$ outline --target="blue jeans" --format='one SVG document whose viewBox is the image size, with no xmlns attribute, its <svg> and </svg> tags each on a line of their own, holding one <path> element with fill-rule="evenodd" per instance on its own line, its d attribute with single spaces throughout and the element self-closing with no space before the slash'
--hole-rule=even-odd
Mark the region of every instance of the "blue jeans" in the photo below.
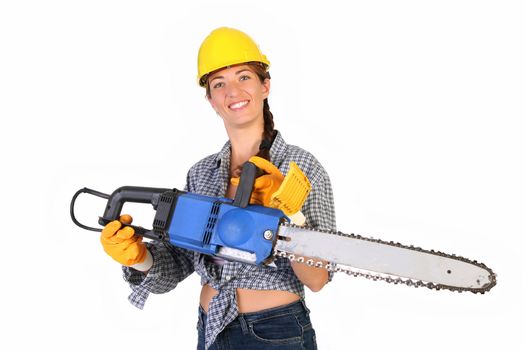
<svg viewBox="0 0 525 350">
<path fill-rule="evenodd" d="M 317 349 L 314 329 L 309 318 L 309 310 L 302 299 L 298 301 L 287 305 L 251 313 L 242 313 L 221 332 L 208 350 L 313 350 Z M 198 336 L 198 343 L 197 350 L 204 350 L 204 339 L 206 315 L 203 309 L 199 307 Z"/>
</svg>

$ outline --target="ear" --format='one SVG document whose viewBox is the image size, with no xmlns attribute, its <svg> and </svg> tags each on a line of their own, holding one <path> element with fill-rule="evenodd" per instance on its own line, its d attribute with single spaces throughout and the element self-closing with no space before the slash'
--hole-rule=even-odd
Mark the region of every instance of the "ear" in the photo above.
<svg viewBox="0 0 525 350">
<path fill-rule="evenodd" d="M 263 99 L 267 98 L 269 96 L 271 83 L 270 84 L 270 79 L 266 78 L 262 84 L 263 86 Z"/>
</svg>

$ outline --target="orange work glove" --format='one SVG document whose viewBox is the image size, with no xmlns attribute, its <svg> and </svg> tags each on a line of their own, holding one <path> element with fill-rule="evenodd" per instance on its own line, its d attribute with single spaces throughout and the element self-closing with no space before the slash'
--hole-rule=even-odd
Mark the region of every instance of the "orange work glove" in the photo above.
<svg viewBox="0 0 525 350">
<path fill-rule="evenodd" d="M 255 179 L 253 190 L 250 200 L 250 204 L 256 204 L 266 206 L 270 206 L 272 194 L 278 190 L 284 179 L 283 175 L 277 167 L 265 159 L 257 156 L 252 156 L 249 160 L 266 173 L 266 174 Z M 240 181 L 238 177 L 232 177 L 231 182 L 233 185 L 238 186 Z"/>
<path fill-rule="evenodd" d="M 102 231 L 100 239 L 106 253 L 123 265 L 130 266 L 144 262 L 148 254 L 146 246 L 142 241 L 142 236 L 135 235 L 134 229 L 128 226 L 121 228 L 123 223 L 129 225 L 132 221 L 132 217 L 128 215 L 122 215 L 119 220 L 115 220 L 107 224 Z"/>
</svg>

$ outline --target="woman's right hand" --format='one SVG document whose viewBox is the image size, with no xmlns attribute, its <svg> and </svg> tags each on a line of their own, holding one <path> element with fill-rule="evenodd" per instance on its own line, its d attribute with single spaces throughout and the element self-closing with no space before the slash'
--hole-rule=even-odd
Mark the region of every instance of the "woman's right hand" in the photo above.
<svg viewBox="0 0 525 350">
<path fill-rule="evenodd" d="M 255 204 L 262 205 L 267 207 L 271 206 L 271 197 L 279 188 L 284 180 L 284 176 L 278 168 L 266 159 L 257 156 L 253 156 L 248 160 L 253 163 L 260 169 L 264 171 L 264 175 L 259 176 L 255 179 L 250 200 L 250 204 Z M 240 182 L 240 177 L 232 177 L 230 180 L 231 184 L 238 186 Z"/>
<path fill-rule="evenodd" d="M 147 248 L 142 241 L 142 236 L 135 235 L 134 229 L 128 226 L 122 227 L 122 224 L 130 225 L 132 221 L 132 217 L 129 215 L 122 215 L 119 220 L 115 220 L 107 224 L 102 231 L 100 239 L 105 252 L 118 262 L 126 266 L 130 266 L 144 262 L 148 254 Z"/>
</svg>

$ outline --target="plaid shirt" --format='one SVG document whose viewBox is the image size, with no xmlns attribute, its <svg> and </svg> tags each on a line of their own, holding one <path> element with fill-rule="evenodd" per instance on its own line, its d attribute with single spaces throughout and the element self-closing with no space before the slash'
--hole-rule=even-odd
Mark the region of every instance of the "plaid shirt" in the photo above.
<svg viewBox="0 0 525 350">
<path fill-rule="evenodd" d="M 291 267 L 289 260 L 278 257 L 275 262 L 278 269 L 227 261 L 221 266 L 213 263 L 202 254 L 175 247 L 167 242 L 146 242 L 155 262 L 147 275 L 127 267 L 123 267 L 125 281 L 129 282 L 133 291 L 129 298 L 130 302 L 137 307 L 142 309 L 150 293 L 160 294 L 174 289 L 178 283 L 195 271 L 201 276 L 201 285 L 208 284 L 219 292 L 211 301 L 209 305 L 205 337 L 206 349 L 212 344 L 216 337 L 239 314 L 236 299 L 236 288 L 262 290 L 282 290 L 294 293 L 304 298 L 304 285 L 298 280 Z M 331 184 L 327 173 L 313 155 L 299 147 L 286 144 L 278 132 L 270 150 L 271 161 L 285 174 L 289 171 L 289 162 L 295 161 L 311 182 L 312 189 L 302 209 L 307 225 L 315 228 L 336 230 L 335 214 Z M 231 150 L 229 140 L 219 153 L 206 157 L 190 168 L 187 177 L 186 191 L 214 197 L 224 197 L 228 186 Z M 331 272 L 328 279 L 332 278 Z"/>
</svg>

